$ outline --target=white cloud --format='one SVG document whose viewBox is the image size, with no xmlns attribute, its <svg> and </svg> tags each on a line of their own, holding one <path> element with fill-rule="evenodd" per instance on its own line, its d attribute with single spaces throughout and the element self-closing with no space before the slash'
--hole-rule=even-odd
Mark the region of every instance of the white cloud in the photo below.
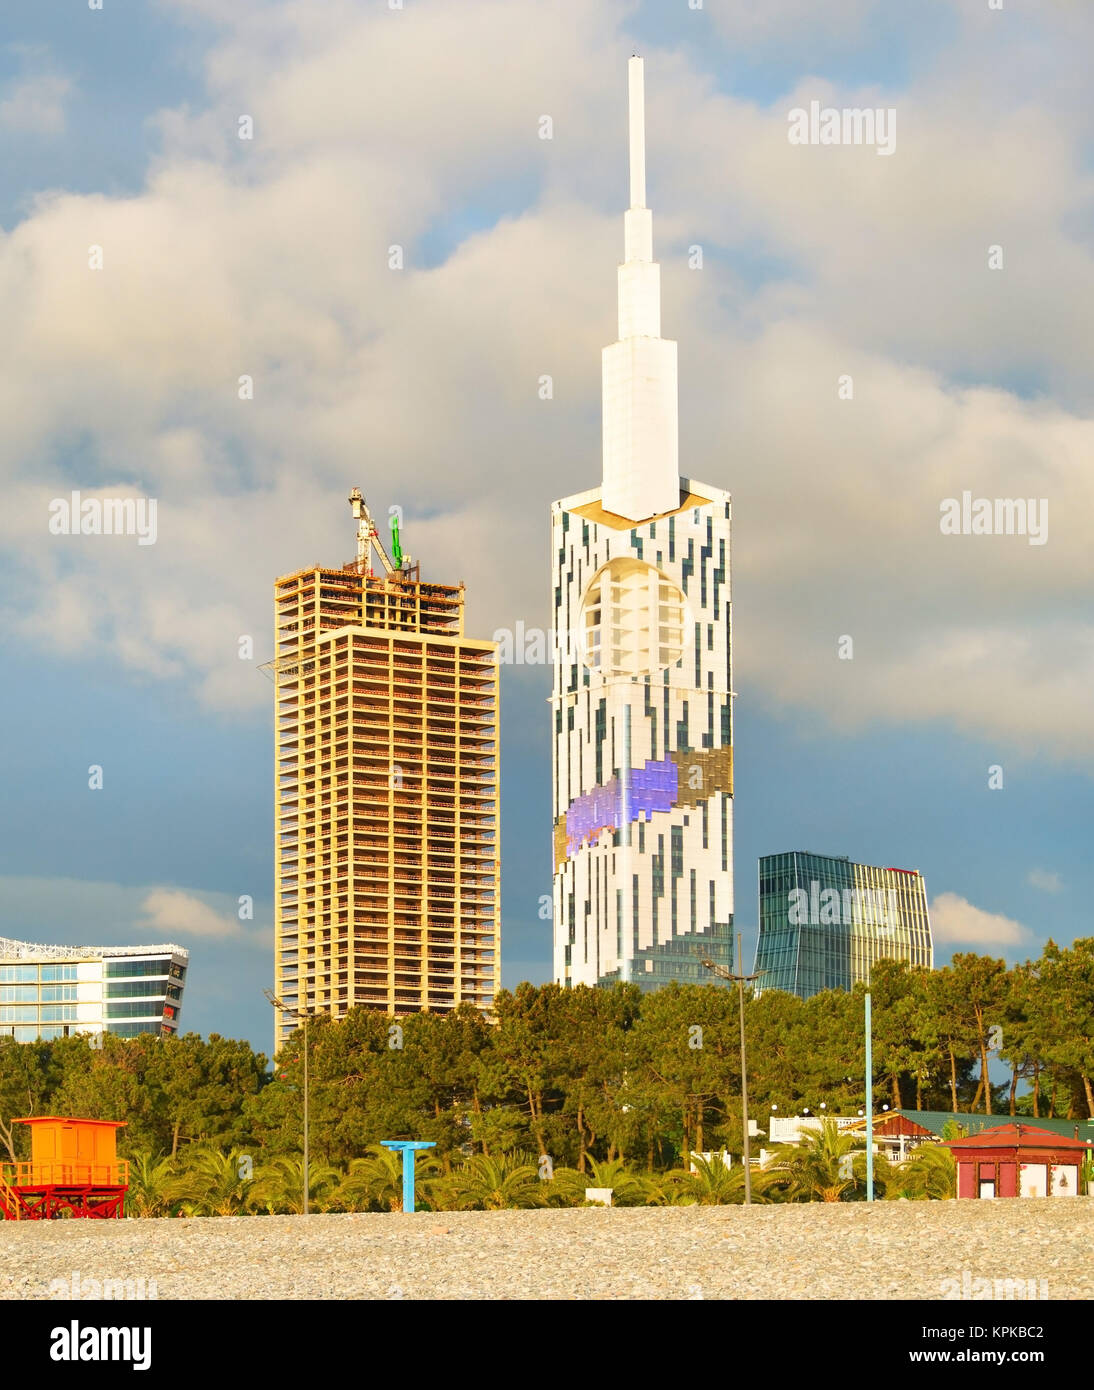
<svg viewBox="0 0 1094 1390">
<path fill-rule="evenodd" d="M 1056 894 L 1062 891 L 1063 887 L 1062 879 L 1058 872 L 1034 868 L 1027 876 L 1027 882 L 1032 886 L 1050 894 Z"/>
<path fill-rule="evenodd" d="M 393 502 L 406 510 L 405 542 L 428 578 L 468 580 L 468 631 L 549 622 L 547 519 L 550 499 L 596 484 L 599 473 L 599 349 L 615 335 L 614 293 L 625 187 L 624 6 L 419 3 L 405 11 L 179 3 L 224 18 L 225 32 L 208 57 L 209 107 L 160 113 L 165 149 L 137 197 L 49 195 L 0 241 L 0 470 L 7 482 L 0 534 L 20 565 L 0 601 L 0 618 L 27 640 L 122 663 L 142 679 L 183 680 L 213 709 L 262 707 L 271 693 L 254 668 L 270 652 L 272 578 L 309 564 L 348 560 L 354 542 L 344 495 L 357 482 L 380 514 Z M 664 275 L 664 332 L 680 342 L 683 471 L 735 493 L 736 682 L 743 700 L 820 714 L 835 724 L 934 721 L 999 744 L 995 761 L 1035 750 L 1094 763 L 1094 627 L 1087 602 L 1094 578 L 1094 395 L 1085 366 L 1094 354 L 1094 254 L 1085 229 L 1094 188 L 1071 111 L 1073 46 L 1058 38 L 1062 80 L 1003 113 L 981 82 L 986 39 L 977 29 L 903 91 L 865 93 L 807 81 L 770 108 L 725 97 L 679 52 L 646 51 L 650 190 Z M 160 501 L 158 542 L 47 535 L 47 501 L 71 488 L 133 488 Z M 785 110 L 812 95 L 840 104 L 898 105 L 898 153 L 788 146 Z M 967 488 L 976 495 L 1049 499 L 1049 541 L 939 535 L 939 503 Z M 462 226 L 487 197 L 494 207 L 438 265 L 423 266 L 421 248 L 451 216 Z M 757 252 L 771 262 L 765 280 L 751 286 L 745 269 Z M 1006 270 L 987 271 L 987 245 L 1005 242 Z M 255 116 L 255 141 L 234 138 L 241 110 Z M 687 246 L 707 246 L 703 272 L 685 269 Z M 387 269 L 391 243 L 407 248 L 407 270 Z M 256 662 L 237 659 L 242 634 L 255 637 Z M 542 112 L 555 117 L 555 140 L 536 138 Z M 87 270 L 88 245 L 103 246 L 104 271 Z M 854 376 L 854 401 L 836 398 L 840 374 Z M 238 400 L 237 378 L 254 376 L 254 401 Z M 555 377 L 553 401 L 536 397 L 542 373 Z M 836 659 L 841 635 L 854 637 L 854 660 Z M 506 61 L 484 67 L 483 34 Z"/>
<path fill-rule="evenodd" d="M 842 48 L 861 37 L 864 23 L 877 10 L 878 0 L 842 0 L 838 5 L 820 4 L 815 0 L 765 0 L 761 5 L 752 0 L 711 0 L 709 10 L 712 23 L 732 43 L 750 47 L 776 44 L 783 55 L 790 48 L 815 53 L 818 47 L 838 46 Z"/>
<path fill-rule="evenodd" d="M 218 912 L 206 902 L 192 894 L 176 889 L 158 888 L 149 893 L 140 904 L 143 917 L 142 926 L 169 939 L 197 936 L 224 939 L 244 936 L 244 925 L 235 914 Z"/>
<path fill-rule="evenodd" d="M 70 945 L 99 945 L 156 944 L 173 941 L 186 946 L 192 936 L 200 939 L 202 953 L 220 944 L 270 948 L 273 933 L 253 921 L 241 922 L 238 916 L 238 900 L 225 893 L 197 893 L 176 887 L 123 885 L 109 882 L 25 876 L 0 876 L 0 899 L 3 903 L 4 928 L 1 934 L 25 940 Z M 269 918 L 270 904 L 261 903 L 254 906 L 255 918 Z"/>
<path fill-rule="evenodd" d="M 73 86 L 69 78 L 55 70 L 47 50 L 41 46 L 21 44 L 8 45 L 8 51 L 15 53 L 19 67 L 18 73 L 6 83 L 0 85 L 0 130 L 14 135 L 63 133 L 66 123 L 65 105 Z"/>
<path fill-rule="evenodd" d="M 977 907 L 955 893 L 945 892 L 933 899 L 930 905 L 930 916 L 933 936 L 936 944 L 953 943 L 995 947 L 1023 945 L 1032 940 L 1032 934 L 1027 927 L 1000 914 L 991 913 Z"/>
</svg>

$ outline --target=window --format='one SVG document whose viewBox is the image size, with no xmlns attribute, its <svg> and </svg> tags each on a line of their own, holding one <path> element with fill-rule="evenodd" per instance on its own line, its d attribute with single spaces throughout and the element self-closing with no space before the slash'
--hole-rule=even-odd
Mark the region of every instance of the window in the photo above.
<svg viewBox="0 0 1094 1390">
<path fill-rule="evenodd" d="M 75 1022 L 77 1018 L 77 1009 L 75 1005 L 69 1004 L 67 1005 L 44 1005 L 41 1010 L 41 1022 Z"/>
<path fill-rule="evenodd" d="M 108 981 L 104 985 L 104 995 L 106 999 L 123 998 L 161 997 L 175 987 L 166 985 L 164 980 L 135 980 Z"/>
<path fill-rule="evenodd" d="M 105 1008 L 105 1016 L 108 1020 L 139 1017 L 160 1017 L 162 1006 L 159 1000 L 150 1000 L 146 1002 L 134 1002 L 106 1003 Z"/>
<path fill-rule="evenodd" d="M 73 964 L 53 964 L 41 966 L 41 980 L 46 981 L 75 981 L 78 975 L 77 966 Z"/>
<path fill-rule="evenodd" d="M 25 985 L 15 986 L 0 986 L 0 1003 L 36 1002 L 38 998 L 38 987 L 34 985 Z"/>
<path fill-rule="evenodd" d="M 110 959 L 105 962 L 105 974 L 107 978 L 152 976 L 167 976 L 171 963 L 167 960 L 144 960 Z"/>
<path fill-rule="evenodd" d="M 41 1001 L 75 1001 L 77 997 L 77 988 L 75 984 L 64 984 L 62 985 L 45 985 L 41 987 L 40 995 Z M 0 990 L 0 998 L 4 992 Z"/>
<path fill-rule="evenodd" d="M 0 983 L 37 982 L 38 978 L 38 967 L 34 965 L 2 965 L 0 969 Z"/>
</svg>

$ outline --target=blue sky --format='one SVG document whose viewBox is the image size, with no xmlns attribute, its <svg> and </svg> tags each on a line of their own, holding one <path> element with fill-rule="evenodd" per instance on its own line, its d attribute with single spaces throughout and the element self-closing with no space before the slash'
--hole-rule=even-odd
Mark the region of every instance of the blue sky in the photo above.
<svg viewBox="0 0 1094 1390">
<path fill-rule="evenodd" d="M 408 2 L 402 15 L 339 0 L 303 31 L 294 6 L 247 0 L 226 15 L 205 0 L 107 1 L 102 12 L 46 5 L 0 16 L 0 279 L 4 617 L 6 621 L 0 935 L 78 943 L 178 939 L 193 952 L 183 1025 L 269 1043 L 272 969 L 272 689 L 255 667 L 270 655 L 272 579 L 314 561 L 341 563 L 353 546 L 344 493 L 358 482 L 377 510 L 403 505 L 406 545 L 437 580 L 466 579 L 474 632 L 547 621 L 549 501 L 599 481 L 599 347 L 614 337 L 613 297 L 624 191 L 624 60 L 636 47 L 646 55 L 653 235 L 664 266 L 664 331 L 680 341 L 683 469 L 734 493 L 736 917 L 752 959 L 756 856 L 794 847 L 923 870 L 936 912 L 939 959 L 968 948 L 1018 959 L 1090 931 L 1094 670 L 1089 289 L 1094 287 L 1089 117 L 1080 57 L 1091 23 L 1073 7 L 1044 4 L 1035 17 L 953 3 L 720 6 L 468 2 L 458 26 L 442 5 Z M 507 668 L 502 694 L 503 983 L 550 978 L 550 926 L 537 912 L 550 883 L 549 673 L 544 668 Z M 786 111 L 812 94 L 832 103 L 895 106 L 901 143 L 890 161 L 866 151 L 787 151 Z M 159 542 L 48 536 L 45 501 L 72 488 L 128 488 L 161 498 Z M 941 539 L 937 503 L 965 487 L 987 496 L 1048 496 L 1052 531 L 1041 549 L 1014 537 Z M 1008 279 L 988 280 L 981 263 L 991 241 L 1006 244 Z M 108 278 L 95 282 L 83 267 L 88 244 L 103 244 Z M 688 274 L 685 250 L 699 240 L 709 253 L 702 277 Z M 255 373 L 255 408 L 243 414 L 234 382 Z M 541 371 L 556 377 L 556 400 L 545 408 L 533 388 Z M 407 274 L 387 272 L 386 247 L 406 243 Z M 855 374 L 855 406 L 835 401 L 840 371 Z M 257 121 L 253 149 L 234 139 L 242 111 Z M 556 117 L 549 147 L 533 133 L 544 109 Z M 854 662 L 835 660 L 842 633 L 855 634 Z M 238 635 L 254 635 L 255 662 L 237 660 Z M 254 898 L 254 924 L 237 921 L 239 896 Z M 104 789 L 88 791 L 89 765 L 104 767 Z"/>
</svg>

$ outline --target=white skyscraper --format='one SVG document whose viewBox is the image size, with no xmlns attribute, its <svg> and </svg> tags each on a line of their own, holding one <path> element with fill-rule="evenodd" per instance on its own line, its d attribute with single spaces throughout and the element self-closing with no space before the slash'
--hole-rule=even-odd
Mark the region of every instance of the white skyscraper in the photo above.
<svg viewBox="0 0 1094 1390">
<path fill-rule="evenodd" d="M 619 340 L 603 350 L 603 486 L 563 499 L 551 507 L 555 625 L 561 641 L 554 672 L 554 969 L 559 983 L 593 984 L 632 979 L 645 986 L 710 978 L 700 963 L 705 956 L 726 964 L 732 960 L 732 735 L 729 493 L 679 474 L 676 343 L 660 338 L 660 270 L 652 254 L 652 214 L 645 204 L 643 62 L 629 60 L 630 208 L 625 212 L 624 263 L 618 268 Z"/>
</svg>

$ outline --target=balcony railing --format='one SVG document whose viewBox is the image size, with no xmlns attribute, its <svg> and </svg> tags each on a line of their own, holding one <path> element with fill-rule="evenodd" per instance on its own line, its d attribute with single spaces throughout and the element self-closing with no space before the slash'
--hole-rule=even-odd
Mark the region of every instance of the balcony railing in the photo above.
<svg viewBox="0 0 1094 1390">
<path fill-rule="evenodd" d="M 50 1186 L 88 1188 L 126 1187 L 129 1180 L 129 1163 L 121 1160 L 100 1163 L 70 1162 L 58 1160 L 41 1160 L 0 1165 L 0 1177 L 14 1188 Z"/>
</svg>

